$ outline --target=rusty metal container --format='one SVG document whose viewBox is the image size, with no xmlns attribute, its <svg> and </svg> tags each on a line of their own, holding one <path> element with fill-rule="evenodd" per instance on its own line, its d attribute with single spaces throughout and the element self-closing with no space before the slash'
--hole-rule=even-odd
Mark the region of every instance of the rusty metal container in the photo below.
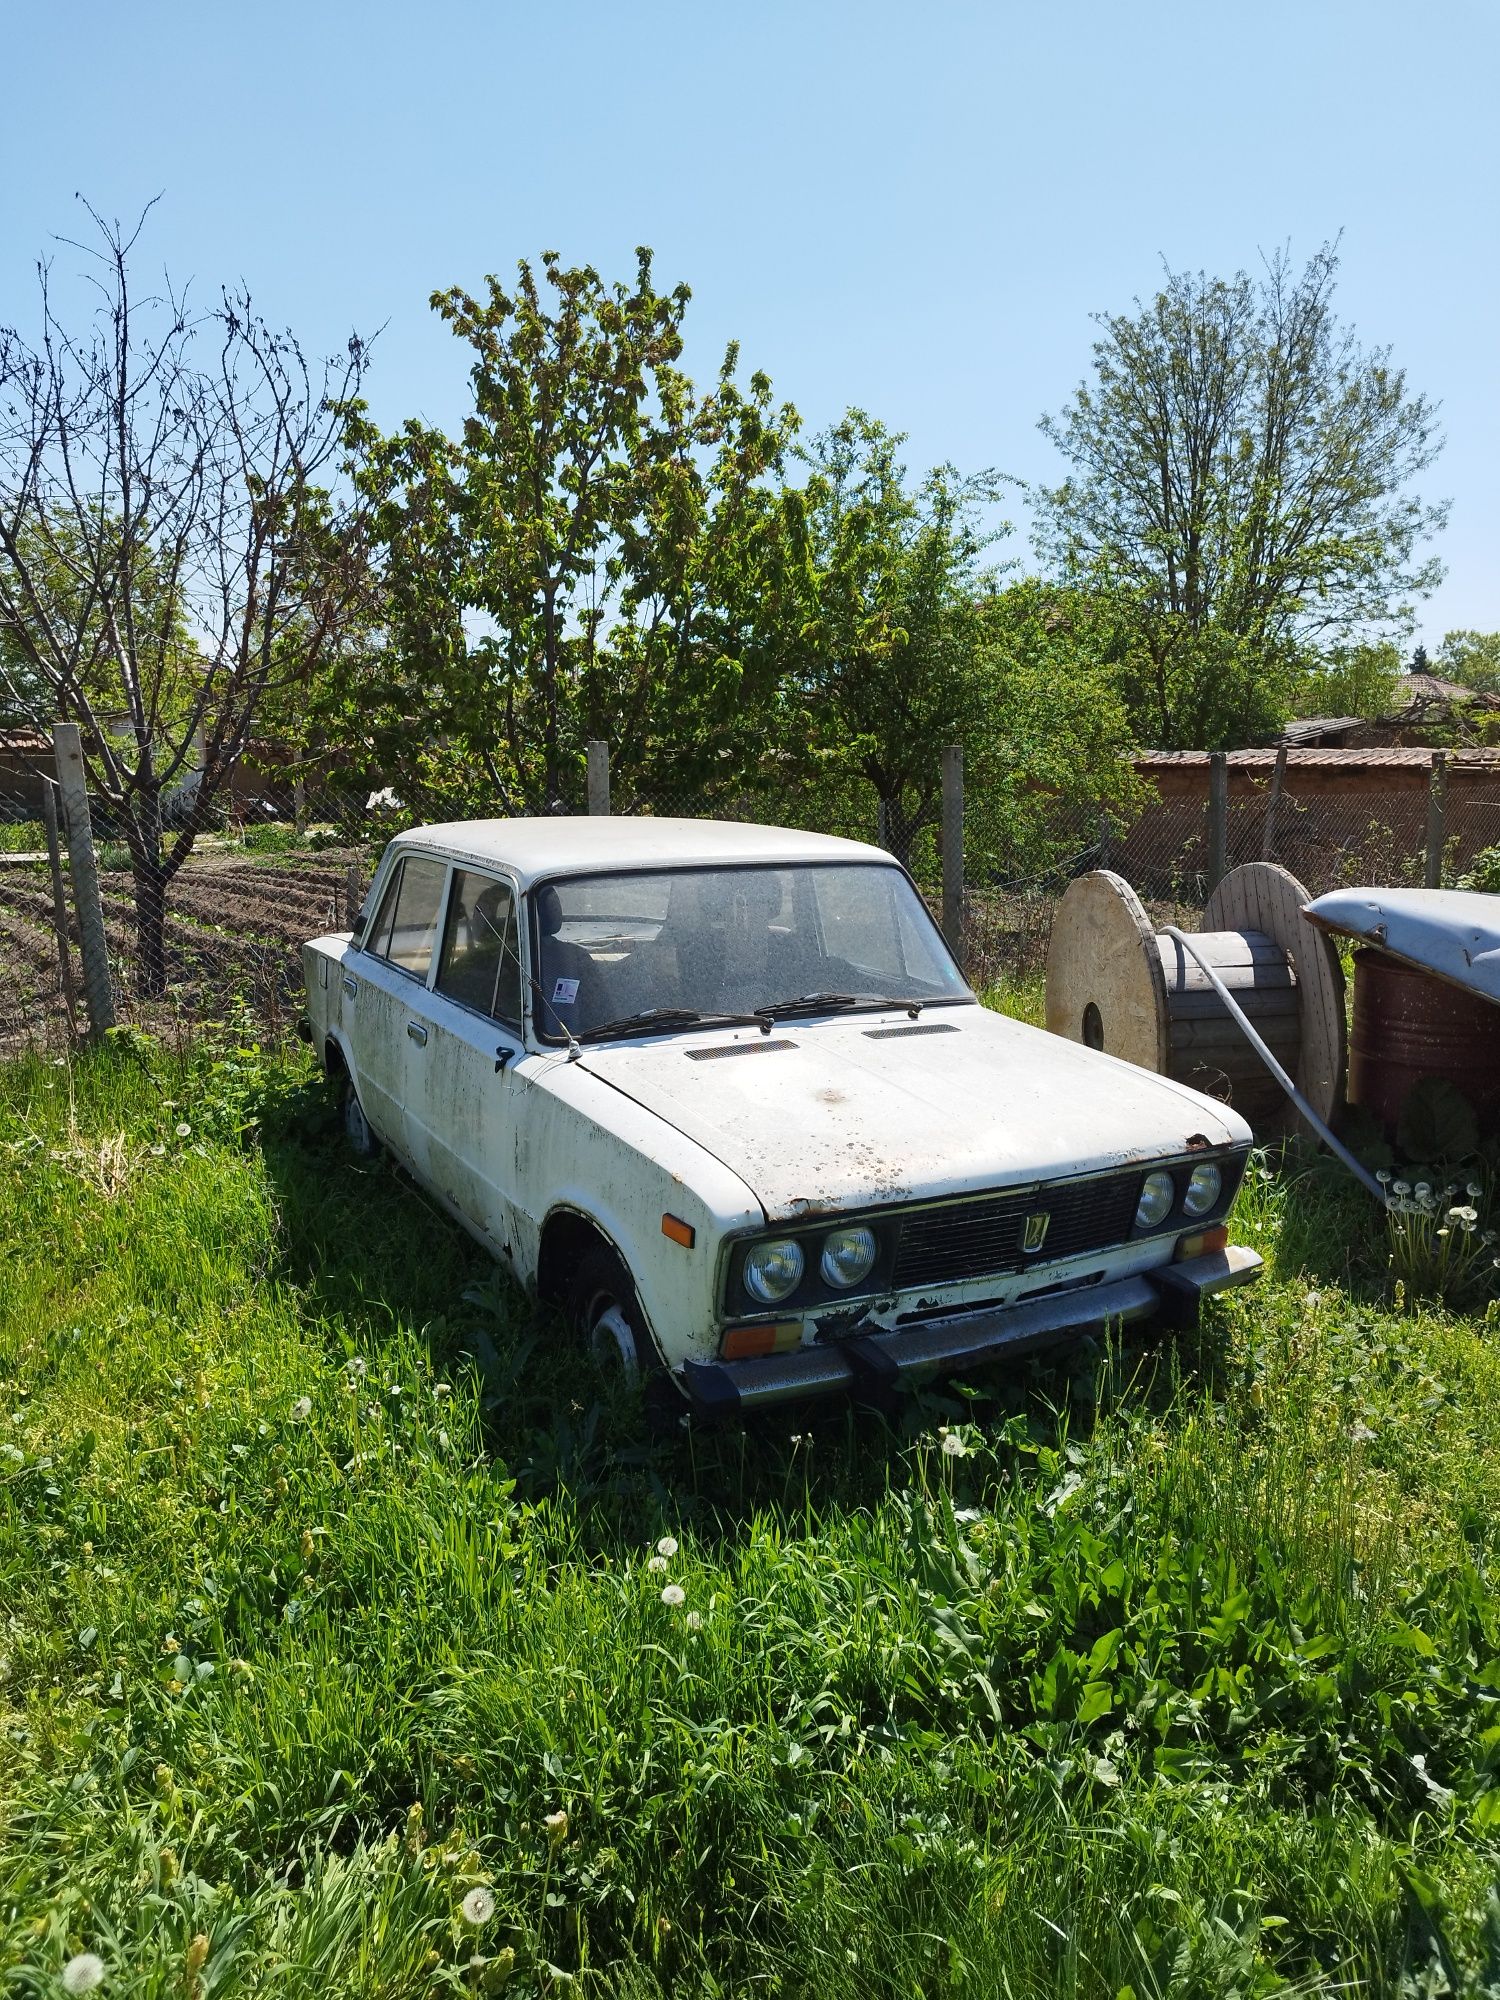
<svg viewBox="0 0 1500 2000">
<path fill-rule="evenodd" d="M 1454 1084 L 1474 1106 L 1483 1130 L 1500 1126 L 1500 1007 L 1374 949 L 1355 951 L 1354 1011 L 1350 1047 L 1348 1100 L 1369 1110 L 1392 1136 L 1407 1093 L 1421 1078 L 1440 1077 Z"/>
</svg>

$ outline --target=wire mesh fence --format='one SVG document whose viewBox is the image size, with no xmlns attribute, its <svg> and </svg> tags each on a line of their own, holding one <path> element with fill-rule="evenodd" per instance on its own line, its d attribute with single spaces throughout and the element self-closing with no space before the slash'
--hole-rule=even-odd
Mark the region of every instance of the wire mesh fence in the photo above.
<svg viewBox="0 0 1500 2000">
<path fill-rule="evenodd" d="M 175 1040 L 241 1006 L 268 1036 L 288 1031 L 301 1009 L 300 944 L 311 936 L 347 930 L 388 838 L 407 826 L 476 816 L 472 791 L 259 775 L 224 798 L 163 890 L 159 936 L 149 922 L 152 882 L 133 861 L 121 827 L 102 806 L 92 809 L 103 914 L 118 1018 Z M 1086 801 L 968 791 L 963 800 L 962 924 L 966 968 L 976 986 L 1037 971 L 1044 963 L 1056 907 L 1073 877 L 1102 865 L 1123 874 L 1160 922 L 1196 926 L 1218 864 L 1206 757 L 1142 758 L 1139 802 L 1128 812 Z M 1429 752 L 1398 751 L 1340 764 L 1290 758 L 1278 783 L 1271 753 L 1236 753 L 1218 834 L 1224 867 L 1263 857 L 1281 862 L 1315 895 L 1337 886 L 1420 884 L 1426 875 L 1431 800 Z M 82 993 L 78 924 L 70 902 L 60 945 L 38 778 L 0 790 L 0 1053 L 60 1043 L 76 1030 L 68 1005 L 63 954 Z M 944 852 L 939 792 L 905 816 L 857 782 L 816 786 L 789 782 L 771 787 L 721 785 L 638 799 L 616 786 L 612 809 L 779 824 L 870 841 L 901 856 L 938 914 L 942 906 Z M 1500 756 L 1477 753 L 1449 765 L 1440 821 L 1444 882 L 1459 880 L 1486 848 L 1500 848 Z M 582 781 L 562 810 L 584 811 L 589 796 Z"/>
</svg>

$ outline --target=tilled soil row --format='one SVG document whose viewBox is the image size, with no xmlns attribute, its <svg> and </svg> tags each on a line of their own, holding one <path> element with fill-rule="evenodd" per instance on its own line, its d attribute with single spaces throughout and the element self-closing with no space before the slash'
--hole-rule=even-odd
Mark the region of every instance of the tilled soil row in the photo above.
<svg viewBox="0 0 1500 2000">
<path fill-rule="evenodd" d="M 271 894 L 248 895 L 236 887 L 221 890 L 218 884 L 203 882 L 187 885 L 174 884 L 169 901 L 176 910 L 239 935 L 298 945 L 306 938 L 326 930 L 333 918 L 333 899 L 284 899 Z"/>
</svg>

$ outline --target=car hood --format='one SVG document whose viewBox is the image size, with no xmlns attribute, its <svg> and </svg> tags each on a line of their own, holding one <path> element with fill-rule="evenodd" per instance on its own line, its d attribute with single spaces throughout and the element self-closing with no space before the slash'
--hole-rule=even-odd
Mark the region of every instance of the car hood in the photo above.
<svg viewBox="0 0 1500 2000">
<path fill-rule="evenodd" d="M 976 1006 L 931 1010 L 916 1024 L 900 1013 L 865 1013 L 778 1026 L 768 1038 L 755 1030 L 706 1032 L 586 1047 L 581 1060 L 588 1070 L 682 1132 L 736 1173 L 754 1192 L 771 1221 L 792 1220 L 806 1213 L 1015 1185 L 1179 1155 L 1193 1142 L 1249 1144 L 1250 1130 L 1237 1114 L 1180 1084 Z"/>
</svg>

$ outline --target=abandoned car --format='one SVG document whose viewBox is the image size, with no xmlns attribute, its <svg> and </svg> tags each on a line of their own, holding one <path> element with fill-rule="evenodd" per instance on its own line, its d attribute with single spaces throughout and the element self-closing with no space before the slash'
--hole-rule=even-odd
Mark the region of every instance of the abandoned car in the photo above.
<svg viewBox="0 0 1500 2000">
<path fill-rule="evenodd" d="M 353 930 L 306 944 L 307 1035 L 343 1092 L 345 1131 L 361 1152 L 381 1144 L 526 1286 L 559 1305 L 604 1365 L 673 1385 L 702 1410 L 725 1413 L 828 1392 L 875 1392 L 1152 1315 L 1187 1324 L 1203 1295 L 1254 1277 L 1259 1257 L 1228 1243 L 1224 1220 L 1244 1169 L 1251 1131 L 1235 1112 L 1177 1083 L 1000 1015 L 974 997 L 908 873 L 881 849 L 823 835 L 711 821 L 560 817 L 428 825 L 390 843 Z"/>
</svg>

